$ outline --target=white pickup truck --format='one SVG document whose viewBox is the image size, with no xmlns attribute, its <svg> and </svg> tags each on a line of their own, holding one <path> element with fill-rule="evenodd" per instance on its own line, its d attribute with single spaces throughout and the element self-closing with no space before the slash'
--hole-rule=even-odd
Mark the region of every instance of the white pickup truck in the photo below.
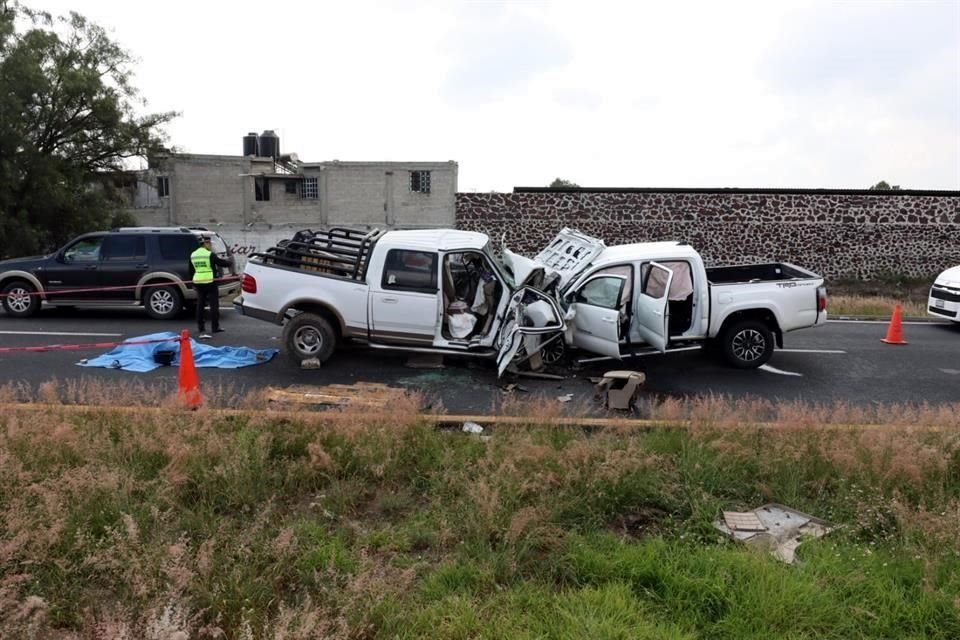
<svg viewBox="0 0 960 640">
<path fill-rule="evenodd" d="M 543 348 L 554 356 L 567 345 L 612 358 L 718 345 L 729 363 L 745 369 L 765 364 L 785 332 L 826 322 L 826 296 L 822 278 L 793 265 L 779 263 L 706 269 L 697 251 L 682 242 L 656 242 L 606 247 L 602 241 L 566 228 L 532 261 L 505 249 L 499 257 L 485 234 L 454 230 L 374 231 L 367 233 L 337 228 L 319 233 L 307 231 L 247 260 L 242 282 L 242 294 L 233 304 L 245 315 L 284 325 L 283 344 L 286 352 L 297 361 L 313 358 L 326 362 L 342 339 L 353 338 L 378 348 L 495 358 L 501 375 L 510 363 Z"/>
</svg>

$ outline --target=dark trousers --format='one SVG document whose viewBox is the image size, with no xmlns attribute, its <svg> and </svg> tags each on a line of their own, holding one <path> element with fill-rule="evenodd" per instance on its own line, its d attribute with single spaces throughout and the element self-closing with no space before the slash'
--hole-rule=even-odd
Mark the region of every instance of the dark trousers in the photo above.
<svg viewBox="0 0 960 640">
<path fill-rule="evenodd" d="M 212 283 L 208 284 L 196 284 L 195 286 L 197 293 L 197 322 L 198 328 L 201 332 L 205 330 L 204 307 L 209 305 L 210 309 L 210 318 L 213 332 L 219 329 L 219 292 L 217 283 Z"/>
</svg>

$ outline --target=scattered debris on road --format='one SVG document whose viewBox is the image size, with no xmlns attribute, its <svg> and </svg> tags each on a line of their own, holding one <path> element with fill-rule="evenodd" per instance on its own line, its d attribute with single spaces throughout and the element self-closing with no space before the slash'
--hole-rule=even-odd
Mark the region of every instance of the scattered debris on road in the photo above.
<svg viewBox="0 0 960 640">
<path fill-rule="evenodd" d="M 405 361 L 404 366 L 416 369 L 441 369 L 445 368 L 443 355 L 437 354 L 416 354 L 411 356 Z"/>
<path fill-rule="evenodd" d="M 331 406 L 341 406 L 352 405 L 372 407 L 384 407 L 396 401 L 405 394 L 405 390 L 392 387 L 379 383 L 359 382 L 351 385 L 336 384 L 312 387 L 304 386 L 297 386 L 284 389 L 269 388 L 267 394 L 268 401 L 272 403 L 301 404 Z"/>
<path fill-rule="evenodd" d="M 642 385 L 645 381 L 645 374 L 637 371 L 608 371 L 596 384 L 596 397 L 604 396 L 604 405 L 610 409 L 630 410 Z"/>
</svg>

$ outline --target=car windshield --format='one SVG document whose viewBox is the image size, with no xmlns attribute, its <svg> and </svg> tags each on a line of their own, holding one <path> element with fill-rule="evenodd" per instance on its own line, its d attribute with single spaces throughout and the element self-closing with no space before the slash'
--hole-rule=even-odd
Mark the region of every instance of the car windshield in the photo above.
<svg viewBox="0 0 960 640">
<path fill-rule="evenodd" d="M 502 252 L 495 251 L 491 241 L 484 246 L 483 251 L 495 265 L 498 270 L 507 282 L 508 286 L 513 290 L 517 286 L 513 276 L 512 271 L 505 263 L 502 257 Z"/>
</svg>

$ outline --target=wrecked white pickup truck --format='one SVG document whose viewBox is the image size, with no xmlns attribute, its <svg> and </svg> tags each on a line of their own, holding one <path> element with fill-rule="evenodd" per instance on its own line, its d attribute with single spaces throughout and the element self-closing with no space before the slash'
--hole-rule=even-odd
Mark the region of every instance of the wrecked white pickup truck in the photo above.
<svg viewBox="0 0 960 640">
<path fill-rule="evenodd" d="M 340 227 L 321 232 L 304 231 L 263 253 L 253 254 L 246 265 L 242 280 L 242 294 L 233 304 L 245 315 L 284 325 L 283 347 L 296 362 L 314 358 L 324 363 L 343 339 L 358 339 L 376 348 L 496 358 L 501 375 L 526 336 L 557 335 L 565 328 L 557 302 L 542 292 L 514 281 L 491 249 L 489 237 L 481 233 L 444 229 L 433 230 L 361 232 Z"/>
<path fill-rule="evenodd" d="M 524 261 L 528 269 L 539 269 L 543 265 L 561 264 L 573 237 L 580 251 L 591 256 L 589 263 L 572 277 L 557 276 L 555 287 L 547 284 L 542 288 L 557 298 L 563 308 L 566 327 L 564 344 L 607 357 L 615 358 L 709 347 L 735 368 L 756 368 L 769 361 L 775 346 L 782 347 L 785 332 L 824 324 L 827 320 L 825 283 L 822 277 L 789 263 L 769 263 L 707 268 L 698 252 L 684 242 L 649 242 L 605 247 L 601 241 L 566 229 L 532 261 L 506 253 L 515 266 Z M 548 345 L 547 349 L 555 350 L 558 345 Z"/>
<path fill-rule="evenodd" d="M 554 362 L 567 346 L 613 358 L 718 345 L 729 362 L 741 368 L 757 367 L 768 360 L 784 332 L 826 322 L 825 291 L 821 277 L 786 263 L 706 269 L 698 253 L 690 245 L 674 242 L 641 243 L 607 248 L 602 241 L 565 228 L 533 261 L 505 249 L 499 258 L 485 234 L 453 230 L 375 231 L 367 233 L 337 228 L 317 234 L 307 230 L 248 260 L 242 280 L 242 295 L 233 303 L 242 314 L 284 325 L 283 344 L 286 352 L 297 361 L 313 358 L 326 362 L 342 339 L 353 338 L 378 348 L 496 358 L 500 375 L 513 362 L 533 357 L 544 349 L 543 361 Z"/>
</svg>

